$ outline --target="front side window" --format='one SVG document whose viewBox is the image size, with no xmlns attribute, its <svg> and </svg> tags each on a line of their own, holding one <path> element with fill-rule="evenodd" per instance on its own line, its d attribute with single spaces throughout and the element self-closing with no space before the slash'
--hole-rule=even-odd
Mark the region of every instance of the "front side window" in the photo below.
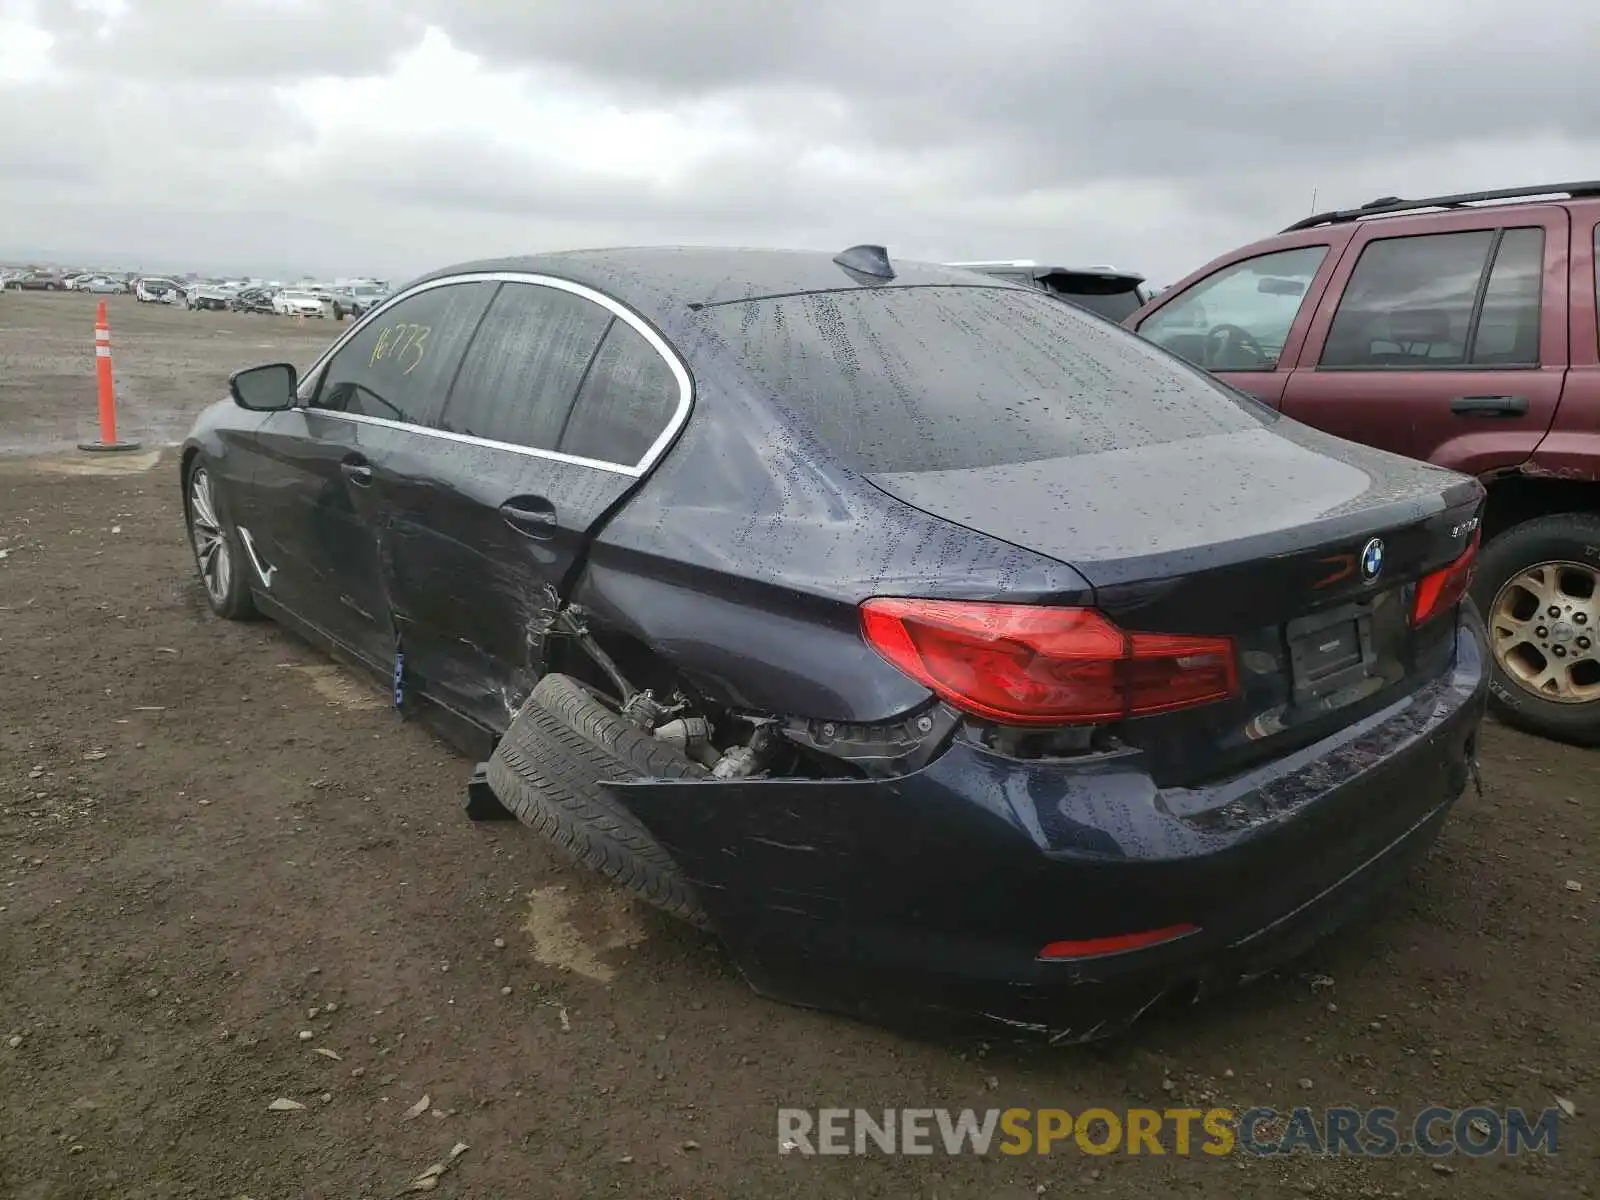
<svg viewBox="0 0 1600 1200">
<path fill-rule="evenodd" d="M 1537 364 L 1543 269 L 1543 229 L 1529 226 L 1505 231 L 1481 230 L 1380 239 L 1365 246 L 1334 315 L 1319 366 L 1348 369 L 1445 369 L 1469 366 L 1525 366 Z"/>
<path fill-rule="evenodd" d="M 1276 369 L 1291 329 L 1304 303 L 1311 284 L 1329 249 L 1324 244 L 1270 253 L 1230 265 L 1194 285 L 1146 319 L 1139 328 L 1139 334 L 1208 371 L 1270 371 Z"/>
<path fill-rule="evenodd" d="M 456 367 L 498 284 L 482 281 L 441 286 L 421 291 L 385 310 L 378 318 L 367 323 L 339 349 L 322 372 L 313 407 L 422 425 L 435 424 Z"/>
<path fill-rule="evenodd" d="M 574 398 L 612 319 L 612 313 L 586 298 L 563 290 L 534 284 L 508 283 L 494 299 L 451 391 L 440 425 L 446 431 L 534 449 L 555 449 Z"/>
</svg>

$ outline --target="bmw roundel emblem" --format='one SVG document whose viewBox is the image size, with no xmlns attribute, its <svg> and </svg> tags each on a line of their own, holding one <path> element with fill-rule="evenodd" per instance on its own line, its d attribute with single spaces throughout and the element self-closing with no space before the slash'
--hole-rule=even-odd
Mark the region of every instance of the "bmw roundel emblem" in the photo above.
<svg viewBox="0 0 1600 1200">
<path fill-rule="evenodd" d="M 1383 567 L 1385 550 L 1383 541 L 1379 538 L 1375 537 L 1368 540 L 1362 550 L 1360 558 L 1360 569 L 1363 580 L 1370 583 L 1378 579 Z"/>
</svg>

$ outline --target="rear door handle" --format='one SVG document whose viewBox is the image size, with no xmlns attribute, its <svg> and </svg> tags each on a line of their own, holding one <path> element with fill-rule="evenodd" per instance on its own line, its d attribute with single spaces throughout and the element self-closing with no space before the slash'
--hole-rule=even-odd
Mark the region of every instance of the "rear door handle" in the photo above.
<svg viewBox="0 0 1600 1200">
<path fill-rule="evenodd" d="M 373 470 L 363 458 L 355 457 L 344 460 L 340 465 L 340 469 L 345 478 L 357 487 L 367 487 L 373 482 Z"/>
<path fill-rule="evenodd" d="M 1464 396 L 1453 399 L 1450 410 L 1457 415 L 1491 417 L 1512 417 L 1526 415 L 1529 409 L 1529 402 L 1526 396 L 1504 395 L 1487 395 L 1483 396 Z"/>
<path fill-rule="evenodd" d="M 499 507 L 499 511 L 508 525 L 527 536 L 538 538 L 549 538 L 556 530 L 556 511 L 553 503 L 543 497 L 518 497 L 507 501 Z"/>
</svg>

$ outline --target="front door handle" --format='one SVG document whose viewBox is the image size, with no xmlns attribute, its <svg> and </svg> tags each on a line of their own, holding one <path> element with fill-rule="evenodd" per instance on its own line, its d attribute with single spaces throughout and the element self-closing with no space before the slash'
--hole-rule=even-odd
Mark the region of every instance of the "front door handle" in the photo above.
<svg viewBox="0 0 1600 1200">
<path fill-rule="evenodd" d="M 1513 417 L 1526 415 L 1529 409 L 1529 402 L 1526 396 L 1506 395 L 1460 396 L 1451 402 L 1451 411 L 1456 415 L 1490 417 Z"/>
<path fill-rule="evenodd" d="M 364 459 L 356 457 L 341 462 L 340 469 L 345 478 L 352 484 L 359 487 L 367 487 L 373 482 L 373 470 Z"/>
<path fill-rule="evenodd" d="M 556 511 L 553 503 L 543 497 L 518 497 L 507 501 L 499 507 L 499 511 L 506 523 L 524 535 L 540 539 L 552 537 L 556 529 Z"/>
</svg>

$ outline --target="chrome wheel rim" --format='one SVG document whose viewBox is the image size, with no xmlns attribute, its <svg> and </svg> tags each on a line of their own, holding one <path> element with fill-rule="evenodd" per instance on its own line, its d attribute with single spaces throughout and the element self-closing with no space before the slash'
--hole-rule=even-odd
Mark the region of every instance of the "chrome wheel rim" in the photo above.
<svg viewBox="0 0 1600 1200">
<path fill-rule="evenodd" d="M 1505 675 L 1528 693 L 1552 703 L 1582 704 L 1600 701 L 1600 573 L 1594 566 L 1554 559 L 1527 568 L 1500 587 L 1490 607 L 1488 625 L 1495 658 Z"/>
<path fill-rule="evenodd" d="M 191 538 L 203 583 L 210 598 L 217 604 L 225 603 L 230 587 L 232 570 L 230 549 L 216 507 L 208 472 L 202 467 L 193 472 L 190 485 L 190 524 Z"/>
</svg>

